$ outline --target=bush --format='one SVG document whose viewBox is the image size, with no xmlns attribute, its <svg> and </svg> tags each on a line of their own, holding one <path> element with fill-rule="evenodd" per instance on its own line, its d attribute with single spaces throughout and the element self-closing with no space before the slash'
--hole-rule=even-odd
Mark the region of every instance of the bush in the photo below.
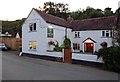
<svg viewBox="0 0 120 82">
<path fill-rule="evenodd" d="M 100 49 L 97 53 L 97 57 L 99 58 L 102 57 L 103 58 L 104 66 L 105 69 L 113 71 L 118 72 L 120 73 L 120 47 L 115 47 L 111 46 L 113 47 L 104 48 Z"/>
<path fill-rule="evenodd" d="M 61 45 L 60 47 L 58 41 L 56 41 L 57 43 L 53 45 L 55 46 L 53 50 L 53 51 L 62 52 L 63 47 Z"/>
<path fill-rule="evenodd" d="M 63 42 L 64 49 L 65 48 L 71 48 L 71 40 L 69 38 L 68 39 L 66 35 Z"/>
</svg>

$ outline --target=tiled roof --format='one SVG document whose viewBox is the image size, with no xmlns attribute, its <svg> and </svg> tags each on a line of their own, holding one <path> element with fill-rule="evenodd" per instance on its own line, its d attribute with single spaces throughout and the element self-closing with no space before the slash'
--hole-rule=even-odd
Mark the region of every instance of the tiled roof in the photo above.
<svg viewBox="0 0 120 82">
<path fill-rule="evenodd" d="M 50 23 L 62 26 L 66 27 L 70 27 L 68 23 L 67 24 L 66 20 L 63 19 L 49 14 L 43 12 L 37 9 L 33 9 L 38 12 L 41 17 L 48 23 Z"/>
<path fill-rule="evenodd" d="M 113 26 L 116 26 L 116 20 L 117 20 L 116 16 L 101 17 L 95 18 L 86 19 L 78 20 L 74 20 L 70 23 L 69 23 L 65 20 L 61 18 L 48 14 L 41 11 L 37 9 L 33 9 L 36 11 L 37 11 L 37 14 L 38 12 L 40 16 L 48 23 L 50 23 L 66 27 L 69 27 L 73 29 L 73 31 L 89 30 L 101 30 L 112 29 Z"/>
<path fill-rule="evenodd" d="M 115 27 L 116 23 L 116 16 L 111 16 L 107 17 L 103 17 L 95 18 L 88 19 L 78 20 L 74 20 L 72 23 L 72 27 L 73 31 L 86 30 L 101 30 L 112 29 L 112 27 Z"/>
</svg>

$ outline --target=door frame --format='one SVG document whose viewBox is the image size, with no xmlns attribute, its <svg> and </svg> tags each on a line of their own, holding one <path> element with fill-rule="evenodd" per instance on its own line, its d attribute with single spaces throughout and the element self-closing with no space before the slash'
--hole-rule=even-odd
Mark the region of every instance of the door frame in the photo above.
<svg viewBox="0 0 120 82">
<path fill-rule="evenodd" d="M 94 43 L 84 43 L 84 52 L 89 53 L 93 53 L 94 51 Z M 89 49 L 92 48 L 91 50 Z M 89 45 L 90 45 L 90 46 L 89 47 Z M 85 48 L 86 48 L 86 49 L 85 50 Z"/>
</svg>

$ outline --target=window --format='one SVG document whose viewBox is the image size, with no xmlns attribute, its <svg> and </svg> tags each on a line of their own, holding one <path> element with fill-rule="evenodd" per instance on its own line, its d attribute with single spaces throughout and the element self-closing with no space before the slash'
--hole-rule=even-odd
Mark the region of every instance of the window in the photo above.
<svg viewBox="0 0 120 82">
<path fill-rule="evenodd" d="M 29 49 L 32 49 L 32 41 L 30 41 L 29 44 Z"/>
<path fill-rule="evenodd" d="M 76 50 L 80 50 L 80 44 L 78 43 L 73 43 L 73 49 Z"/>
<path fill-rule="evenodd" d="M 36 49 L 36 41 L 34 41 L 33 44 L 33 49 Z"/>
<path fill-rule="evenodd" d="M 36 48 L 36 41 L 29 41 L 29 49 L 31 50 L 35 50 Z"/>
<path fill-rule="evenodd" d="M 79 38 L 80 36 L 80 32 L 75 32 L 75 38 Z"/>
<path fill-rule="evenodd" d="M 105 37 L 105 31 L 102 31 L 102 37 Z"/>
<path fill-rule="evenodd" d="M 113 37 L 113 31 L 111 29 L 110 33 L 110 37 Z"/>
<path fill-rule="evenodd" d="M 109 31 L 107 29 L 106 33 L 106 37 L 109 37 Z"/>
<path fill-rule="evenodd" d="M 29 30 L 32 31 L 36 31 L 36 23 L 30 23 L 29 26 Z"/>
<path fill-rule="evenodd" d="M 47 28 L 47 37 L 49 38 L 53 38 L 53 30 L 54 32 L 53 28 Z"/>
<path fill-rule="evenodd" d="M 102 37 L 112 37 L 112 30 L 105 30 L 107 31 L 102 31 Z"/>
</svg>

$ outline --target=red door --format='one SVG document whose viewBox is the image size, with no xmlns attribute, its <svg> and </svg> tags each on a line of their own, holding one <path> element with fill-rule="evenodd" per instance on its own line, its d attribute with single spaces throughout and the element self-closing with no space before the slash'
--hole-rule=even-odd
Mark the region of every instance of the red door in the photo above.
<svg viewBox="0 0 120 82">
<path fill-rule="evenodd" d="M 94 44 L 92 43 L 86 43 L 85 42 L 84 47 L 85 52 L 89 53 L 93 53 Z"/>
</svg>

